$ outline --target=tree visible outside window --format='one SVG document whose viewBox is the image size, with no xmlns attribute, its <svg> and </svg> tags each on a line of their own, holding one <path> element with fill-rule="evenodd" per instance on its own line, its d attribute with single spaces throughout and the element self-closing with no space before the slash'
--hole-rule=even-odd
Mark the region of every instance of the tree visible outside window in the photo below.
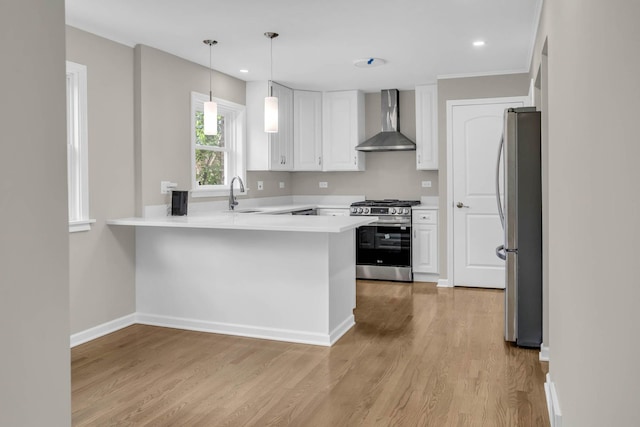
<svg viewBox="0 0 640 427">
<path fill-rule="evenodd" d="M 234 176 L 238 175 L 245 180 L 245 106 L 224 100 L 214 99 L 218 105 L 218 116 L 217 120 L 218 130 L 218 135 L 204 135 L 204 102 L 209 100 L 208 95 L 192 92 L 191 96 L 192 100 L 191 116 L 192 120 L 192 197 L 201 197 L 216 196 L 228 193 L 227 185 Z"/>
</svg>

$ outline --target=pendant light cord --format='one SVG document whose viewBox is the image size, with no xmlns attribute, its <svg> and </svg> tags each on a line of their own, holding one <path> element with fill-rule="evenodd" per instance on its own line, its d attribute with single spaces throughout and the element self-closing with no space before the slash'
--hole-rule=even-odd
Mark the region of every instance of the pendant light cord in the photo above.
<svg viewBox="0 0 640 427">
<path fill-rule="evenodd" d="M 270 41 L 270 79 L 269 92 L 269 96 L 272 96 L 273 94 L 272 78 L 273 74 L 273 39 L 271 36 Z"/>
<path fill-rule="evenodd" d="M 209 44 L 210 50 L 210 72 L 210 102 L 212 102 L 212 44 Z"/>
</svg>

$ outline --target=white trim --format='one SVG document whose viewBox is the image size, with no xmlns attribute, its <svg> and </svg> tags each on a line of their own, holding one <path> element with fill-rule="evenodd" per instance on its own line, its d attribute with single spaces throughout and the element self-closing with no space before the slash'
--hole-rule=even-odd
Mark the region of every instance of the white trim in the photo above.
<svg viewBox="0 0 640 427">
<path fill-rule="evenodd" d="M 70 220 L 70 231 L 83 231 L 91 228 L 86 228 L 89 219 L 89 190 L 88 167 L 88 135 L 87 66 L 70 61 L 66 61 L 67 103 L 66 111 L 67 115 L 67 160 L 69 216 Z M 82 230 L 71 223 L 86 221 Z"/>
<path fill-rule="evenodd" d="M 550 378 L 549 372 L 546 376 L 546 381 L 544 385 L 547 404 L 550 424 L 551 427 L 562 427 L 562 413 L 560 407 L 559 401 L 555 385 Z"/>
<path fill-rule="evenodd" d="M 541 345 L 540 350 L 539 357 L 539 361 L 548 362 L 549 362 L 549 347 L 547 346 Z"/>
<path fill-rule="evenodd" d="M 440 279 L 439 278 L 437 287 L 453 287 L 448 279 Z"/>
<path fill-rule="evenodd" d="M 452 136 L 453 132 L 452 111 L 454 106 L 475 105 L 498 103 L 522 102 L 525 106 L 528 98 L 525 96 L 517 96 L 515 97 L 481 98 L 474 99 L 448 100 L 446 103 L 446 137 L 447 189 L 445 205 L 448 208 L 446 213 L 447 219 L 447 277 L 451 287 L 455 286 L 455 282 L 453 256 L 453 239 L 454 235 L 453 228 L 453 155 L 453 143 Z"/>
<path fill-rule="evenodd" d="M 330 346 L 336 341 L 355 324 L 353 315 L 350 316 L 331 332 L 326 334 L 311 332 L 251 326 L 218 322 L 214 322 L 168 316 L 155 315 L 142 313 L 137 313 L 137 323 L 148 325 L 166 327 L 196 331 L 254 338 L 308 344 L 324 346 Z"/>
<path fill-rule="evenodd" d="M 437 80 L 465 78 L 480 77 L 502 75 L 530 73 L 528 69 L 515 69 L 513 70 L 491 71 L 485 72 L 465 73 L 453 74 L 437 75 Z"/>
<path fill-rule="evenodd" d="M 437 273 L 426 273 L 414 272 L 413 275 L 413 281 L 416 282 L 426 282 L 435 283 L 439 282 L 439 274 Z"/>
<path fill-rule="evenodd" d="M 69 232 L 71 233 L 75 232 L 88 231 L 91 229 L 91 224 L 95 223 L 97 221 L 94 219 L 86 219 L 88 220 L 69 221 Z"/>
<path fill-rule="evenodd" d="M 134 313 L 119 318 L 88 329 L 71 335 L 70 338 L 70 346 L 71 348 L 103 336 L 132 325 L 136 323 L 136 314 Z"/>
</svg>

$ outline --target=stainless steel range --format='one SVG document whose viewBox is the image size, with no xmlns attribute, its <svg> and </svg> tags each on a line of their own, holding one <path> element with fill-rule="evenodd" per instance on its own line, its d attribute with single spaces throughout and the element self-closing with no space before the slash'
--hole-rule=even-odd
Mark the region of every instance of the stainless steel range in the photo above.
<svg viewBox="0 0 640 427">
<path fill-rule="evenodd" d="M 419 201 L 406 201 L 386 199 L 384 200 L 369 200 L 353 203 L 350 208 L 350 216 L 378 216 L 379 220 L 366 226 L 358 227 L 356 235 L 356 277 L 360 279 L 370 279 L 412 282 L 411 253 L 411 223 L 412 211 L 411 207 L 420 203 Z"/>
</svg>

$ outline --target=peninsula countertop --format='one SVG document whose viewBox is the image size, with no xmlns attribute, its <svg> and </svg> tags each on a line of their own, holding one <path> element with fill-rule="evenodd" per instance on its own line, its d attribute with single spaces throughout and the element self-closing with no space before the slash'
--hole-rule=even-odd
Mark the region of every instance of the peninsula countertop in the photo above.
<svg viewBox="0 0 640 427">
<path fill-rule="evenodd" d="M 111 225 L 148 227 L 192 228 L 246 230 L 303 232 L 330 233 L 341 233 L 348 230 L 377 221 L 378 217 L 342 216 L 277 215 L 274 209 L 259 209 L 258 212 L 227 211 L 213 212 L 207 215 L 154 217 L 144 218 L 136 217 L 108 220 L 107 224 Z"/>
</svg>

